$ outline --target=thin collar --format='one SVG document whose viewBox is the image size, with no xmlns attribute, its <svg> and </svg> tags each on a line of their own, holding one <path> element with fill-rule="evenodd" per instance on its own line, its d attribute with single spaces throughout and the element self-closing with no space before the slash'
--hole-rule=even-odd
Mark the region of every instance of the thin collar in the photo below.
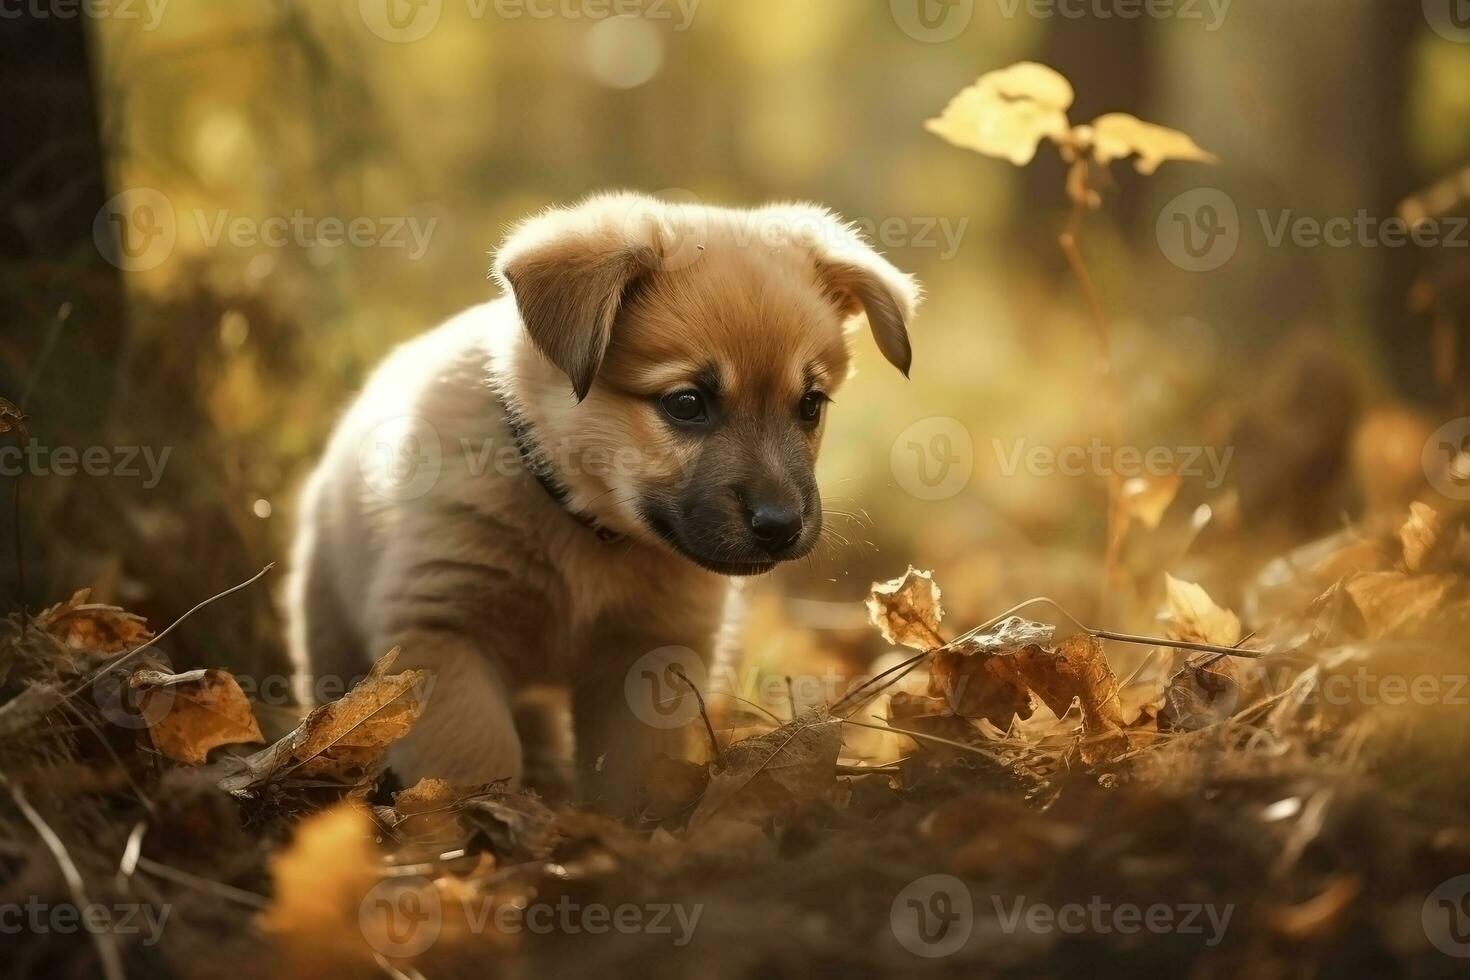
<svg viewBox="0 0 1470 980">
<path fill-rule="evenodd" d="M 556 477 L 552 463 L 537 453 L 538 445 L 531 430 L 531 423 L 502 396 L 501 400 L 508 427 L 523 462 L 545 492 L 565 513 L 579 524 L 591 531 L 601 541 L 608 544 L 616 543 L 625 539 L 625 535 L 605 527 L 590 514 L 573 508 L 570 502 L 570 490 Z"/>
</svg>

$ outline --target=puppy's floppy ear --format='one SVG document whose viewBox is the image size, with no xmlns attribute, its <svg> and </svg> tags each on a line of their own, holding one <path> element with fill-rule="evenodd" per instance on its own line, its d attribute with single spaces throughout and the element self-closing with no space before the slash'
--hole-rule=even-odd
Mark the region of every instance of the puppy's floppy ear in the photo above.
<svg viewBox="0 0 1470 980">
<path fill-rule="evenodd" d="M 511 233 L 497 255 L 492 274 L 513 297 L 531 341 L 543 355 L 568 376 L 579 403 L 588 394 L 609 344 L 613 325 L 626 293 L 638 278 L 654 267 L 649 245 L 639 240 L 639 223 L 626 219 L 625 199 L 590 200 L 571 209 L 555 210 L 531 219 Z"/>
<path fill-rule="evenodd" d="M 917 281 L 899 270 L 875 251 L 855 228 L 826 210 L 807 206 L 780 209 L 800 238 L 810 246 L 818 277 L 845 317 L 864 312 L 878 347 L 888 361 L 907 377 L 913 357 L 907 330 L 921 299 L 922 291 Z"/>
</svg>

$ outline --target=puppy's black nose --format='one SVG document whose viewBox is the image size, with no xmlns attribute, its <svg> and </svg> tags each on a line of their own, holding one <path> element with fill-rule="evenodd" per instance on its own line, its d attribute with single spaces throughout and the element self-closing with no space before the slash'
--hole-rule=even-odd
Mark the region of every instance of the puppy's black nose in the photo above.
<svg viewBox="0 0 1470 980">
<path fill-rule="evenodd" d="M 748 509 L 751 532 L 764 549 L 770 552 L 777 552 L 793 544 L 802 532 L 802 518 L 799 510 L 782 504 L 758 503 Z"/>
</svg>

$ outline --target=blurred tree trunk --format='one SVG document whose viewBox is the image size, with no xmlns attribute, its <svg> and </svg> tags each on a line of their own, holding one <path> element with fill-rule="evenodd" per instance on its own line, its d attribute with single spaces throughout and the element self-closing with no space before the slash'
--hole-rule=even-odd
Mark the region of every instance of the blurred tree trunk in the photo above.
<svg viewBox="0 0 1470 980">
<path fill-rule="evenodd" d="M 25 404 L 32 438 L 39 443 L 84 445 L 101 427 L 110 398 L 110 372 L 101 369 L 94 377 L 63 376 L 61 366 L 96 362 L 116 350 L 123 328 L 123 296 L 118 270 L 104 261 L 93 239 L 93 222 L 108 198 L 96 88 L 90 59 L 87 17 L 31 16 L 0 18 L 5 98 L 0 101 L 0 170 L 0 321 L 0 395 Z M 18 608 L 21 598 L 14 560 L 13 505 L 20 479 L 6 474 L 0 496 L 0 612 Z M 39 522 L 34 515 L 53 489 L 34 475 L 25 474 L 27 598 L 34 609 L 45 577 L 41 554 L 35 546 Z"/>
<path fill-rule="evenodd" d="M 1427 378 L 1428 332 L 1408 311 L 1407 295 L 1418 260 L 1413 247 L 1375 247 L 1354 242 L 1348 247 L 1275 245 L 1270 240 L 1282 218 L 1352 219 L 1362 211 L 1380 223 L 1394 216 L 1397 203 L 1423 182 L 1409 162 L 1404 127 L 1410 55 L 1414 38 L 1426 29 L 1419 3 L 1386 0 L 1358 3 L 1283 3 L 1278 0 L 1233 0 L 1213 31 L 1204 22 L 1160 21 L 1152 24 L 1158 81 L 1153 108 L 1160 120 L 1184 130 L 1223 158 L 1219 168 L 1165 167 L 1153 189 L 1154 204 L 1140 233 L 1152 240 L 1158 208 L 1180 192 L 1205 185 L 1226 191 L 1239 210 L 1241 238 L 1237 255 L 1219 271 L 1188 276 L 1199 309 L 1179 309 L 1248 342 L 1254 352 L 1267 356 L 1286 331 L 1306 321 L 1327 324 L 1341 339 L 1377 345 L 1401 385 L 1411 392 Z"/>
</svg>

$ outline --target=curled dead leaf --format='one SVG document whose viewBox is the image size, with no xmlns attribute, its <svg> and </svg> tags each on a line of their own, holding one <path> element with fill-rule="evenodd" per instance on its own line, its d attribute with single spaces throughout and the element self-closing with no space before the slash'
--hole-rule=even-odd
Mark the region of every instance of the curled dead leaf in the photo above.
<svg viewBox="0 0 1470 980">
<path fill-rule="evenodd" d="M 1015 656 L 999 656 L 982 653 L 968 654 L 955 650 L 940 650 L 930 659 L 929 697 L 942 699 L 950 712 L 963 718 L 986 719 L 1001 730 L 1009 729 L 1015 716 L 1026 720 L 1034 712 L 1035 704 L 1021 674 Z"/>
<path fill-rule="evenodd" d="M 68 600 L 49 607 L 36 617 L 36 625 L 54 636 L 69 648 L 95 654 L 109 655 L 124 652 L 142 644 L 153 636 L 142 617 L 112 605 L 89 603 L 90 587 L 76 591 Z"/>
<path fill-rule="evenodd" d="M 1017 616 L 1009 616 L 990 628 L 972 636 L 968 636 L 952 645 L 956 651 L 965 655 L 983 654 L 990 655 L 1007 655 L 1032 645 L 1046 645 L 1053 641 L 1056 631 L 1053 625 L 1027 620 Z"/>
<path fill-rule="evenodd" d="M 395 648 L 376 662 L 368 675 L 339 700 L 315 708 L 291 734 L 240 762 L 243 768 L 221 780 L 221 787 L 230 792 L 241 792 L 267 782 L 292 777 L 360 786 L 374 778 L 387 747 L 408 733 L 422 709 L 429 672 L 415 669 L 391 674 L 399 650 Z"/>
<path fill-rule="evenodd" d="M 1404 567 L 1411 572 L 1419 572 L 1425 570 L 1432 560 L 1450 549 L 1445 546 L 1451 543 L 1445 532 L 1445 523 L 1438 513 L 1426 504 L 1415 502 L 1410 505 L 1410 516 L 1397 533 L 1402 546 Z"/>
<path fill-rule="evenodd" d="M 1196 584 L 1178 579 L 1166 573 L 1166 609 L 1164 617 L 1167 635 L 1170 639 L 1189 642 L 1200 642 L 1223 646 L 1235 646 L 1241 639 L 1241 623 L 1234 613 L 1218 606 L 1203 588 Z"/>
<path fill-rule="evenodd" d="M 930 572 L 918 570 L 910 566 L 903 576 L 883 583 L 874 583 L 866 601 L 870 622 L 878 627 L 886 642 L 919 650 L 932 650 L 944 642 L 938 631 L 943 615 L 940 599 L 941 593 Z"/>
<path fill-rule="evenodd" d="M 689 822 L 692 830 L 716 819 L 759 823 L 770 817 L 831 796 L 836 786 L 836 761 L 842 745 L 841 720 L 813 710 L 770 732 L 732 744 L 724 752 L 724 766 L 711 775 L 708 786 Z"/>
<path fill-rule="evenodd" d="M 264 740 L 248 699 L 233 675 L 224 670 L 206 669 L 171 675 L 157 670 L 135 671 L 129 680 L 130 687 L 139 692 L 140 715 L 150 720 L 148 731 L 154 747 L 168 758 L 191 765 L 202 765 L 213 748 L 230 744 L 257 744 Z"/>
<path fill-rule="evenodd" d="M 1054 650 L 1032 645 L 1017 656 L 1020 673 L 1031 690 L 1060 718 L 1067 713 L 1074 698 L 1081 705 L 1083 721 L 1082 758 L 1089 766 L 1115 757 L 1128 749 L 1116 677 L 1107 661 L 1101 640 L 1087 633 L 1079 633 L 1064 640 Z"/>
</svg>

